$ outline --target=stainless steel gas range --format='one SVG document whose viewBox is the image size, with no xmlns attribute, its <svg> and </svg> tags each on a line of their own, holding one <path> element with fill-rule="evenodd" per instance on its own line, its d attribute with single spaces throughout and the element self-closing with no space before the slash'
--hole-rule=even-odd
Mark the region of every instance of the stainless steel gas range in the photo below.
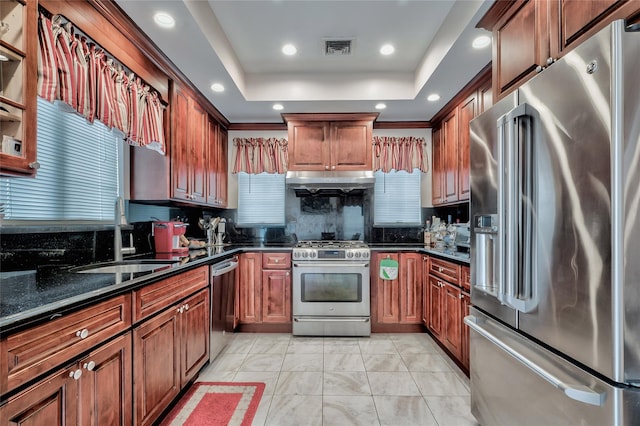
<svg viewBox="0 0 640 426">
<path fill-rule="evenodd" d="M 292 286 L 293 304 L 292 308 L 293 318 L 293 335 L 320 336 L 369 336 L 371 332 L 370 315 L 370 248 L 361 241 L 300 241 L 293 250 L 293 279 Z"/>
</svg>

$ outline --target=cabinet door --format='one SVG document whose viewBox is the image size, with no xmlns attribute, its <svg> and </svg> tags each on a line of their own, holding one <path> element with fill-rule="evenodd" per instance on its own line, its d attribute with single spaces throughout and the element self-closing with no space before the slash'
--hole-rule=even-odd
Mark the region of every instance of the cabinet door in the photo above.
<svg viewBox="0 0 640 426">
<path fill-rule="evenodd" d="M 448 203 L 457 201 L 458 185 L 458 115 L 456 110 L 455 110 L 442 120 L 442 134 L 443 150 L 444 178 L 443 193 L 444 201 Z"/>
<path fill-rule="evenodd" d="M 444 196 L 443 192 L 444 186 L 444 143 L 442 137 L 442 130 L 439 126 L 437 129 L 434 129 L 432 137 L 432 158 L 433 164 L 432 171 L 432 202 L 434 206 L 444 203 Z"/>
<path fill-rule="evenodd" d="M 125 425 L 132 424 L 132 406 L 131 402 L 132 386 L 132 373 L 131 369 L 132 355 L 132 349 L 131 332 L 101 346 L 81 361 L 79 366 L 83 374 L 80 379 L 79 417 L 81 425 Z"/>
<path fill-rule="evenodd" d="M 288 170 L 313 171 L 320 171 L 329 170 L 330 131 L 328 123 L 324 122 L 302 122 L 290 121 L 288 124 Z"/>
<path fill-rule="evenodd" d="M 381 259 L 392 259 L 398 261 L 399 257 L 397 253 L 378 253 L 374 265 L 376 288 L 376 310 L 375 321 L 378 323 L 397 324 L 400 320 L 399 305 L 399 277 L 394 280 L 386 280 L 381 278 L 377 273 Z"/>
<path fill-rule="evenodd" d="M 0 53 L 6 58 L 0 64 L 0 106 L 5 109 L 0 110 L 0 137 L 6 136 L 21 142 L 19 156 L 0 152 L 0 170 L 9 174 L 35 175 L 38 166 L 37 161 L 37 86 L 38 40 L 38 1 L 1 0 L 0 5 L 0 21 L 7 25 L 8 31 L 2 34 L 2 45 L 0 45 Z"/>
<path fill-rule="evenodd" d="M 429 285 L 429 256 L 423 256 L 422 261 L 422 323 L 428 327 L 429 325 L 430 298 L 429 296 L 430 292 Z"/>
<path fill-rule="evenodd" d="M 429 308 L 427 313 L 428 317 L 428 327 L 431 332 L 436 338 L 441 339 L 443 332 L 442 308 L 443 290 L 443 284 L 441 280 L 429 274 L 428 285 L 428 291 L 429 293 L 428 298 Z"/>
<path fill-rule="evenodd" d="M 287 270 L 263 270 L 262 275 L 262 322 L 267 323 L 291 323 L 291 273 Z"/>
<path fill-rule="evenodd" d="M 478 93 L 477 100 L 478 98 L 477 107 L 478 110 L 477 115 L 481 114 L 493 105 L 493 95 L 491 83 L 490 78 L 478 88 Z"/>
<path fill-rule="evenodd" d="M 133 330 L 134 357 L 133 362 L 134 386 L 134 425 L 145 425 L 152 424 L 180 391 L 180 339 L 179 308 L 175 307 L 167 309 Z"/>
<path fill-rule="evenodd" d="M 348 170 L 372 170 L 372 122 L 369 121 L 333 122 L 331 128 L 332 135 L 331 140 L 331 159 L 330 161 L 331 171 Z"/>
<path fill-rule="evenodd" d="M 471 301 L 469 293 L 462 292 L 461 305 L 461 311 L 462 311 L 460 320 L 461 328 L 461 361 L 464 366 L 469 370 L 469 354 L 470 350 L 469 347 L 470 343 L 469 336 L 469 328 L 464 322 L 464 317 L 469 315 L 470 311 Z"/>
<path fill-rule="evenodd" d="M 444 299 L 443 302 L 444 309 L 443 316 L 443 324 L 444 328 L 443 339 L 443 343 L 457 359 L 461 359 L 462 353 L 462 340 L 461 319 L 462 315 L 461 304 L 461 292 L 459 288 L 445 282 L 443 294 Z"/>
<path fill-rule="evenodd" d="M 457 179 L 458 183 L 457 198 L 460 201 L 468 200 L 470 193 L 470 165 L 469 148 L 470 136 L 469 123 L 477 114 L 477 99 L 475 93 L 461 104 L 459 108 L 458 121 L 458 152 Z"/>
<path fill-rule="evenodd" d="M 179 305 L 181 312 L 180 316 L 181 340 L 180 350 L 181 348 L 181 366 L 180 370 L 181 374 L 181 386 L 184 387 L 188 382 L 194 378 L 200 369 L 209 359 L 210 345 L 210 334 L 209 330 L 210 316 L 209 290 L 205 288 Z"/>
<path fill-rule="evenodd" d="M 15 396 L 10 398 L 4 405 L 0 406 L 0 418 L 4 424 L 11 425 L 30 426 L 53 425 L 71 425 L 82 424 L 77 422 L 78 386 L 78 381 L 71 376 L 76 369 L 75 363 L 73 367 L 63 369 Z"/>
<path fill-rule="evenodd" d="M 259 323 L 262 321 L 261 308 L 261 290 L 262 254 L 256 252 L 252 253 L 244 253 L 239 256 L 239 267 L 237 271 L 239 275 L 239 290 L 240 312 L 240 323 L 248 324 L 249 323 Z"/>
<path fill-rule="evenodd" d="M 190 177 L 188 164 L 189 158 L 189 137 L 188 133 L 189 129 L 189 97 L 174 85 L 173 101 L 171 108 L 172 141 L 171 142 L 171 160 L 172 198 L 183 200 L 189 200 L 189 185 Z"/>
<path fill-rule="evenodd" d="M 559 4 L 560 20 L 560 51 L 564 50 L 574 42 L 578 37 L 591 28 L 599 21 L 604 20 L 606 16 L 626 3 L 622 1 L 606 0 L 564 0 Z M 610 20 L 605 21 L 610 22 Z"/>
<path fill-rule="evenodd" d="M 499 21 L 494 30 L 494 93 L 500 95 L 522 83 L 535 74 L 538 65 L 544 66 L 550 54 L 550 45 L 547 18 L 547 0 L 527 0 L 520 2 L 515 2 L 512 7 L 503 18 Z"/>
<path fill-rule="evenodd" d="M 219 139 L 219 124 L 210 116 L 208 116 L 207 125 L 208 139 L 206 149 L 206 200 L 206 204 L 211 205 L 218 205 L 218 196 L 219 161 L 220 154 Z"/>
<path fill-rule="evenodd" d="M 217 195 L 217 201 L 216 205 L 220 207 L 226 207 L 228 198 L 228 135 L 227 131 L 218 126 L 218 137 L 217 141 L 218 153 L 218 162 L 216 171 Z"/>
<path fill-rule="evenodd" d="M 187 162 L 190 177 L 189 194 L 189 200 L 198 203 L 206 203 L 206 197 L 207 167 L 205 155 L 207 151 L 208 135 L 208 115 L 200 105 L 192 98 L 189 99 L 191 104 L 189 120 L 190 124 L 189 156 Z"/>
<path fill-rule="evenodd" d="M 417 253 L 400 253 L 400 264 L 399 319 L 399 323 L 420 324 L 422 319 L 422 256 Z"/>
</svg>

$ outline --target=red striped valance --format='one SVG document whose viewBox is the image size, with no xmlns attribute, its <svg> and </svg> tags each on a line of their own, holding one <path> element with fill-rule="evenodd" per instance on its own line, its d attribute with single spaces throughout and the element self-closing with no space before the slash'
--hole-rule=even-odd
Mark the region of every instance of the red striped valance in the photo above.
<svg viewBox="0 0 640 426">
<path fill-rule="evenodd" d="M 287 167 L 288 143 L 286 139 L 268 138 L 233 138 L 233 151 L 233 173 L 244 172 L 252 174 L 257 174 L 265 172 L 270 174 L 275 173 L 282 174 L 286 173 Z"/>
<path fill-rule="evenodd" d="M 50 19 L 40 13 L 39 22 L 38 95 L 51 102 L 60 101 L 70 106 L 73 110 L 87 118 L 91 123 L 96 118 L 108 126 L 122 131 L 125 140 L 131 145 L 144 146 L 165 154 L 165 146 L 163 118 L 164 106 L 161 102 L 158 93 L 145 84 L 135 74 L 126 72 L 124 67 L 109 57 L 105 51 L 82 35 L 78 35 L 70 22 L 64 23 L 61 15 L 55 15 Z"/>
<path fill-rule="evenodd" d="M 387 173 L 393 170 L 399 171 L 403 170 L 410 173 L 416 168 L 424 173 L 428 172 L 428 148 L 424 138 L 408 137 L 382 137 L 376 136 L 373 139 L 374 165 L 374 171 L 380 170 Z"/>
</svg>

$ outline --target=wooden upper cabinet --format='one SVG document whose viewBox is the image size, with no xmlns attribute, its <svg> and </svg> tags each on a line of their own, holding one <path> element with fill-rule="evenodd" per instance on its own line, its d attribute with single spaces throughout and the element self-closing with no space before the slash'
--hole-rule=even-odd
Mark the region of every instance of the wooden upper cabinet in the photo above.
<svg viewBox="0 0 640 426">
<path fill-rule="evenodd" d="M 494 70 L 494 93 L 502 94 L 507 92 L 535 74 L 538 66 L 544 66 L 550 54 L 549 47 L 549 37 L 546 6 L 546 0 L 527 0 L 520 2 L 516 2 L 512 8 L 498 23 L 493 32 L 495 47 L 493 52 Z"/>
<path fill-rule="evenodd" d="M 346 122 L 336 122 L 331 124 L 332 135 L 330 153 L 330 163 L 331 171 L 354 170 L 372 170 L 372 121 L 350 121 Z"/>
<path fill-rule="evenodd" d="M 438 205 L 444 203 L 444 196 L 443 192 L 444 184 L 444 158 L 445 152 L 442 137 L 442 129 L 439 127 L 433 130 L 432 139 L 432 201 L 433 205 Z"/>
<path fill-rule="evenodd" d="M 442 123 L 442 140 L 444 152 L 444 177 L 443 192 L 444 202 L 447 203 L 458 201 L 457 193 L 458 189 L 458 115 L 456 109 L 445 118 Z"/>
<path fill-rule="evenodd" d="M 172 136 L 171 141 L 171 183 L 172 187 L 171 196 L 172 198 L 189 200 L 189 171 L 188 167 L 189 151 L 188 123 L 189 109 L 189 97 L 174 85 L 171 109 Z"/>
<path fill-rule="evenodd" d="M 373 122 L 378 114 L 283 114 L 288 126 L 288 169 L 294 171 L 349 171 L 372 170 L 372 136 Z"/>
<path fill-rule="evenodd" d="M 559 4 L 554 4 L 550 11 L 550 19 L 554 26 L 554 30 L 559 31 L 559 35 L 554 33 L 551 46 L 552 57 L 557 58 L 606 25 L 616 19 L 632 17 L 640 12 L 640 3 L 636 0 L 625 1 L 603 0 L 564 0 Z"/>
<path fill-rule="evenodd" d="M 206 151 L 206 204 L 221 207 L 226 207 L 227 201 L 227 134 L 213 117 L 208 116 L 208 135 Z"/>
<path fill-rule="evenodd" d="M 4 147 L 0 151 L 0 173 L 15 175 L 34 175 L 39 165 L 37 161 L 37 140 L 36 136 L 37 120 L 37 60 L 38 44 L 37 11 L 38 5 L 36 0 L 2 0 L 0 7 L 0 21 L 9 25 L 10 30 L 0 36 L 0 52 L 7 60 L 0 62 L 0 108 L 0 141 Z"/>
<path fill-rule="evenodd" d="M 328 123 L 322 122 L 288 122 L 289 141 L 288 150 L 288 170 L 316 171 L 321 171 L 325 170 L 325 164 L 326 160 L 329 155 L 329 132 Z"/>
<path fill-rule="evenodd" d="M 477 114 L 477 97 L 474 93 L 459 107 L 458 120 L 458 152 L 457 181 L 458 185 L 457 194 L 458 201 L 468 200 L 470 192 L 470 161 L 469 152 L 470 134 L 469 123 Z"/>
<path fill-rule="evenodd" d="M 208 138 L 208 125 L 207 114 L 204 110 L 195 100 L 191 99 L 190 112 L 191 127 L 190 131 L 189 152 L 189 156 L 187 160 L 187 168 L 189 169 L 190 187 L 190 192 L 189 197 L 190 201 L 202 204 L 206 202 L 206 182 L 208 166 L 206 163 L 205 153 L 207 152 Z"/>
<path fill-rule="evenodd" d="M 633 0 L 511 0 L 495 2 L 476 26 L 493 32 L 493 94 L 497 100 L 522 84 L 576 46 L 616 19 L 630 18 L 629 23 L 639 22 L 640 16 L 640 2 Z"/>
</svg>

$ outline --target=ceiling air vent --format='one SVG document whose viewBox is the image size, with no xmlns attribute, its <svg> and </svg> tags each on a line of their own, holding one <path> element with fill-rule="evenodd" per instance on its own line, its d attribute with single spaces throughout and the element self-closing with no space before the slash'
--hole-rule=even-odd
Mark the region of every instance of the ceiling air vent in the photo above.
<svg viewBox="0 0 640 426">
<path fill-rule="evenodd" d="M 324 39 L 324 56 L 344 56 L 352 54 L 352 49 L 353 39 Z"/>
</svg>

